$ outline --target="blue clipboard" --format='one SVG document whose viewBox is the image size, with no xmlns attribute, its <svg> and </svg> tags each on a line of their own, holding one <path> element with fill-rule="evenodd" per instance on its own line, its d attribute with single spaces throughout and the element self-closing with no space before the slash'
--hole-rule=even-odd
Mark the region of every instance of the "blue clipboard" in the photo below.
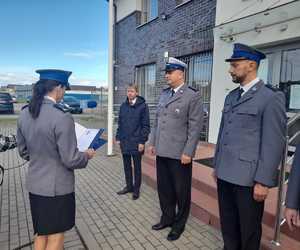
<svg viewBox="0 0 300 250">
<path fill-rule="evenodd" d="M 103 135 L 104 130 L 105 129 L 101 128 L 91 143 L 89 147 L 90 148 L 94 149 L 95 150 L 99 149 L 99 148 L 105 144 L 106 144 L 107 141 L 101 138 L 102 133 Z"/>
</svg>

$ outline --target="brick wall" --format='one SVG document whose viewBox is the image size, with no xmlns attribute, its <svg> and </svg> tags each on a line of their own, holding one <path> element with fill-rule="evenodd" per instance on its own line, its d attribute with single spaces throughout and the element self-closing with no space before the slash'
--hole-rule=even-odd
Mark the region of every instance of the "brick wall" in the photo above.
<svg viewBox="0 0 300 250">
<path fill-rule="evenodd" d="M 214 42 L 213 39 L 213 29 L 215 22 L 215 14 L 216 0 L 192 0 L 182 6 L 176 7 L 176 0 L 158 0 L 158 17 L 155 19 L 143 25 L 139 26 L 140 13 L 137 11 L 119 21 L 116 25 L 116 65 L 114 75 L 114 82 L 115 86 L 114 97 L 114 108 L 116 121 L 120 104 L 126 99 L 126 93 L 125 89 L 127 84 L 135 81 L 135 67 L 143 64 L 156 63 L 156 83 L 155 96 L 157 101 L 161 92 L 166 85 L 164 77 L 164 52 L 168 51 L 170 56 L 177 57 L 181 57 L 206 51 L 212 51 Z M 152 124 L 156 107 L 155 105 L 150 106 L 150 118 Z M 161 18 L 164 13 L 168 17 L 165 19 Z"/>
<path fill-rule="evenodd" d="M 115 86 L 118 88 L 115 90 L 114 103 L 119 104 L 125 99 L 125 86 L 134 81 L 134 72 L 135 66 L 155 62 L 157 66 L 156 81 L 157 90 L 156 93 L 157 98 L 165 84 L 163 68 L 164 68 L 164 52 L 168 51 L 170 56 L 179 57 L 213 49 L 213 34 L 212 30 L 215 20 L 215 12 L 216 0 L 193 0 L 183 5 L 176 8 L 176 0 L 158 0 L 158 18 L 138 27 L 139 12 L 135 12 L 118 22 L 116 26 L 116 57 L 115 78 Z M 167 20 L 161 19 L 162 14 L 167 14 Z"/>
</svg>

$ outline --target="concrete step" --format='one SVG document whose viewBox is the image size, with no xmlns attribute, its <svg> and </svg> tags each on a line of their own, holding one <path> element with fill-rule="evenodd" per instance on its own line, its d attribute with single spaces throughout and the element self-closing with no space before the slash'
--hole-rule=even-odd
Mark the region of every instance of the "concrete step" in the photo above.
<svg viewBox="0 0 300 250">
<path fill-rule="evenodd" d="M 206 223 L 212 225 L 217 228 L 220 228 L 217 195 L 216 185 L 211 175 L 212 173 L 212 169 L 198 163 L 194 162 L 193 165 L 192 194 L 192 198 L 191 211 L 192 215 Z M 286 224 L 282 228 L 282 235 L 281 233 L 282 246 L 274 248 L 270 243 L 274 233 L 274 228 L 276 211 L 277 195 L 278 188 L 272 188 L 268 197 L 265 203 L 265 210 L 263 220 L 263 226 L 262 249 L 276 249 L 293 250 L 300 249 L 300 230 L 297 230 L 291 233 Z M 155 157 L 150 155 L 146 153 L 143 158 L 143 178 L 145 182 L 154 188 L 156 188 L 156 176 Z M 199 144 L 197 150 L 195 159 L 207 158 L 213 156 L 214 146 L 211 144 Z"/>
</svg>

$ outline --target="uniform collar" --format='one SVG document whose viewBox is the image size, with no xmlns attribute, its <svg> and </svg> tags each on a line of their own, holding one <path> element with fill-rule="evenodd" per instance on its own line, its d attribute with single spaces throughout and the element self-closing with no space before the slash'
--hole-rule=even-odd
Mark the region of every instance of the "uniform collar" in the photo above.
<svg viewBox="0 0 300 250">
<path fill-rule="evenodd" d="M 242 96 L 256 84 L 261 80 L 257 77 L 256 78 L 244 86 L 240 85 L 240 89 L 241 87 L 244 91 L 242 95 Z"/>
<path fill-rule="evenodd" d="M 170 89 L 174 90 L 175 94 L 182 86 L 184 86 L 185 83 L 183 81 L 183 83 L 174 89 L 172 88 Z"/>
<path fill-rule="evenodd" d="M 55 103 L 57 103 L 55 99 L 51 97 L 46 95 L 45 97 L 44 95 L 44 98 L 51 101 Z"/>
</svg>

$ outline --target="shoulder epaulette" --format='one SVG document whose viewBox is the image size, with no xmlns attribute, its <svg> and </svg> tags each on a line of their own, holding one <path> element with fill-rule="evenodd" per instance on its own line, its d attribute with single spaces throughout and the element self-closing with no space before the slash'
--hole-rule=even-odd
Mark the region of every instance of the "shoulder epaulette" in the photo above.
<svg viewBox="0 0 300 250">
<path fill-rule="evenodd" d="M 190 86 L 187 87 L 195 92 L 198 92 L 198 90 Z"/>
<path fill-rule="evenodd" d="M 69 109 L 62 104 L 58 103 L 57 103 L 53 105 L 54 107 L 60 110 L 65 113 L 70 111 L 69 110 Z"/>
<path fill-rule="evenodd" d="M 29 106 L 28 104 L 26 105 L 25 105 L 20 109 L 23 110 Z"/>
<path fill-rule="evenodd" d="M 280 89 L 270 84 L 265 84 L 265 88 L 266 87 L 275 92 L 280 91 Z"/>
</svg>

